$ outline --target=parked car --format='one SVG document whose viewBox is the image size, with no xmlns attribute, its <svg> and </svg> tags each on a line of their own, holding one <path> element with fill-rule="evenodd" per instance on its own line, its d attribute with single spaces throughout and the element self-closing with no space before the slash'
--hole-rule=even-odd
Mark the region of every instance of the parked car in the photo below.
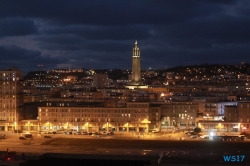
<svg viewBox="0 0 250 166">
<path fill-rule="evenodd" d="M 209 139 L 209 135 L 201 135 L 200 138 L 207 139 Z"/>
<path fill-rule="evenodd" d="M 32 138 L 32 134 L 25 134 L 24 137 L 27 138 Z"/>
<path fill-rule="evenodd" d="M 188 132 L 185 134 L 192 135 L 196 135 L 198 134 L 192 131 Z"/>
<path fill-rule="evenodd" d="M 86 132 L 82 132 L 83 135 L 88 135 L 88 133 Z"/>
<path fill-rule="evenodd" d="M 99 137 L 101 135 L 97 134 L 95 134 L 95 133 L 90 136 L 95 137 Z"/>
<path fill-rule="evenodd" d="M 19 140 L 26 140 L 26 138 L 22 136 L 21 137 L 20 135 Z"/>
<path fill-rule="evenodd" d="M 51 136 L 47 135 L 45 135 L 44 138 L 53 138 Z"/>
<path fill-rule="evenodd" d="M 158 133 L 160 131 L 157 129 L 156 129 L 149 130 L 153 133 Z"/>
<path fill-rule="evenodd" d="M 0 138 L 1 139 L 5 139 L 5 135 L 1 135 Z"/>
<path fill-rule="evenodd" d="M 199 137 L 197 135 L 193 135 L 189 137 L 195 139 Z"/>
<path fill-rule="evenodd" d="M 114 135 L 114 131 L 111 131 L 107 134 L 110 135 Z"/>
</svg>

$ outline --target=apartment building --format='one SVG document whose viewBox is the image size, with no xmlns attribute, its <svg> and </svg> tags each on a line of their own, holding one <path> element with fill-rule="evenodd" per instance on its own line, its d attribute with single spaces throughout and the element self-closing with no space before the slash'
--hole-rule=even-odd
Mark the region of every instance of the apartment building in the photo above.
<svg viewBox="0 0 250 166">
<path fill-rule="evenodd" d="M 238 119 L 240 123 L 249 123 L 250 121 L 249 122 L 250 116 L 250 102 L 238 102 Z"/>
<path fill-rule="evenodd" d="M 224 118 L 220 120 L 215 121 L 214 119 L 205 119 L 204 121 L 200 121 L 198 122 L 198 126 L 202 128 L 205 131 L 215 132 L 220 134 L 226 132 L 241 132 L 245 131 L 249 132 L 250 130 L 250 121 L 249 123 L 250 115 L 250 103 L 249 101 L 246 101 L 242 102 L 238 102 L 234 105 L 225 105 L 224 108 L 224 115 L 223 113 Z"/>
<path fill-rule="evenodd" d="M 104 87 L 109 86 L 109 85 L 111 82 L 111 80 L 109 79 L 107 74 L 97 74 L 93 75 L 93 87 Z"/>
<path fill-rule="evenodd" d="M 131 131 L 144 132 L 148 132 L 150 123 L 149 116 L 149 103 L 145 102 L 128 102 L 125 107 L 111 107 L 97 106 L 97 104 L 82 106 L 71 106 L 67 103 L 63 103 L 59 106 L 53 106 L 49 102 L 47 107 L 38 107 L 38 117 L 39 121 L 38 130 L 66 130 L 71 129 L 90 132 L 97 132 L 101 130 L 110 131 L 110 130 L 119 131 L 123 131 L 127 132 Z"/>
<path fill-rule="evenodd" d="M 203 117 L 205 121 L 205 119 L 209 119 L 211 120 L 215 118 L 216 117 L 221 117 L 221 119 L 224 115 L 224 110 L 225 106 L 233 106 L 237 105 L 237 102 L 229 101 L 231 102 L 200 102 L 199 105 L 199 112 L 203 113 L 204 117 Z"/>
<path fill-rule="evenodd" d="M 18 69 L 20 68 L 12 67 L 8 69 L 6 69 L 0 70 L 0 130 L 10 131 L 18 128 L 17 123 L 18 125 L 18 121 L 22 119 L 22 115 L 21 110 L 22 112 L 23 98 L 23 87 L 22 83 L 23 79 L 23 73 Z"/>
<path fill-rule="evenodd" d="M 161 115 L 161 130 L 163 130 L 167 128 L 175 126 L 182 127 L 191 127 L 195 126 L 196 122 L 196 118 L 198 110 L 198 103 L 192 102 L 171 102 L 169 103 L 163 103 L 161 106 L 160 117 Z"/>
</svg>

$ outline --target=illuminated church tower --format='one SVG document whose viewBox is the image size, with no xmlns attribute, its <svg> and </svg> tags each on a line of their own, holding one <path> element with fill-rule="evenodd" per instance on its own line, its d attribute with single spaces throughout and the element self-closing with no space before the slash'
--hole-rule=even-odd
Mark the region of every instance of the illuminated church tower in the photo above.
<svg viewBox="0 0 250 166">
<path fill-rule="evenodd" d="M 140 50 L 138 46 L 137 41 L 135 41 L 135 45 L 133 49 L 132 58 L 132 71 L 131 84 L 136 85 L 140 85 L 141 83 L 141 74 L 140 59 Z"/>
<path fill-rule="evenodd" d="M 141 73 L 140 56 L 140 49 L 139 49 L 137 41 L 135 41 L 135 43 L 132 54 L 132 74 L 129 76 L 131 81 L 127 86 L 124 86 L 130 89 L 139 88 L 148 88 L 148 86 L 143 84 L 141 77 Z"/>
</svg>

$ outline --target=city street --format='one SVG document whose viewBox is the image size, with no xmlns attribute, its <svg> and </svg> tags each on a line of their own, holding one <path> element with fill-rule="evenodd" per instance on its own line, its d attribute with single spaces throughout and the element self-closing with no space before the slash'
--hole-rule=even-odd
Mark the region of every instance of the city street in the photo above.
<svg viewBox="0 0 250 166">
<path fill-rule="evenodd" d="M 19 140 L 17 136 L 22 134 L 6 132 L 0 132 L 0 134 L 6 134 L 6 139 L 0 139 L 0 150 L 4 151 L 8 150 L 23 153 L 27 156 L 33 157 L 48 153 L 52 156 L 59 156 L 70 157 L 69 154 L 76 155 L 84 154 L 83 158 L 90 158 L 94 156 L 98 158 L 104 155 L 106 159 L 112 159 L 114 155 L 119 158 L 127 158 L 131 159 L 135 158 L 148 159 L 155 161 L 159 158 L 159 154 L 163 154 L 161 161 L 162 165 L 167 163 L 176 164 L 184 163 L 209 164 L 213 163 L 224 164 L 223 155 L 246 155 L 245 159 L 241 164 L 250 163 L 250 145 L 248 141 L 240 142 L 217 142 L 209 140 L 195 139 L 188 139 L 180 140 L 179 137 L 185 136 L 185 133 L 166 134 L 162 133 L 143 135 L 130 134 L 120 133 L 111 136 L 109 135 L 102 135 L 99 137 L 93 137 L 89 135 L 75 135 L 53 134 L 49 134 L 54 138 L 43 138 L 44 135 L 39 135 L 33 134 L 33 138 L 25 140 Z"/>
</svg>

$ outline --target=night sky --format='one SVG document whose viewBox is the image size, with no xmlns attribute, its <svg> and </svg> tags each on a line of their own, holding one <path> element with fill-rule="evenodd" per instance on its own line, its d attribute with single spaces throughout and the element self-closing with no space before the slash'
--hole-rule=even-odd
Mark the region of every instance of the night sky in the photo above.
<svg viewBox="0 0 250 166">
<path fill-rule="evenodd" d="M 2 0 L 0 7 L 0 69 L 7 68 L 14 66 L 18 67 L 25 72 L 38 70 L 37 64 L 44 64 L 43 70 L 63 68 L 112 69 L 131 69 L 131 62 L 132 50 L 135 40 L 137 40 L 141 53 L 141 63 L 142 69 L 161 69 L 173 67 L 181 65 L 207 64 L 238 64 L 242 62 L 250 63 L 250 0 Z"/>
</svg>

